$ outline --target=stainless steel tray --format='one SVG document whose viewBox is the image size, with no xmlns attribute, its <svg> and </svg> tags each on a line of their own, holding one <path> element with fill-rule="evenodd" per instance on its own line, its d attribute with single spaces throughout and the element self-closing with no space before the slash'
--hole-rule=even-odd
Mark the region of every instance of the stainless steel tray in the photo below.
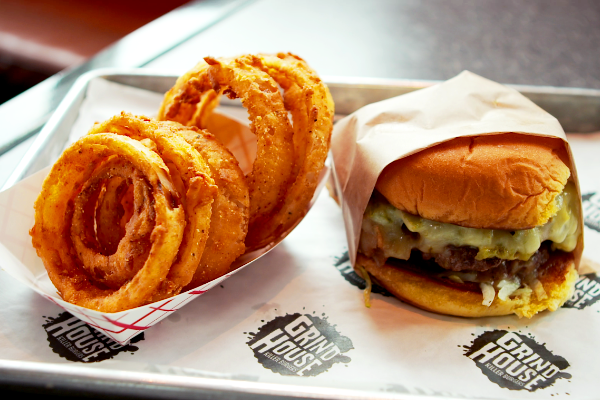
<svg viewBox="0 0 600 400">
<path fill-rule="evenodd" d="M 0 385 L 12 385 L 37 389 L 52 388 L 68 394 L 84 393 L 94 395 L 128 396 L 138 398 L 154 398 L 271 399 L 383 399 L 396 398 L 409 399 L 418 397 L 406 394 L 375 392 L 365 392 L 317 387 L 284 385 L 240 380 L 233 376 L 228 376 L 207 372 L 205 376 L 180 376 L 155 373 L 108 370 L 99 368 L 9 360 L 0 360 Z M 21 179 L 51 164 L 61 153 L 85 95 L 85 90 L 90 80 L 98 77 L 135 87 L 163 93 L 174 84 L 176 76 L 144 70 L 97 70 L 82 76 L 76 83 L 43 129 L 4 186 L 9 187 Z M 514 87 L 559 119 L 566 131 L 574 133 L 586 133 L 600 131 L 600 90 L 525 86 Z M 330 78 L 326 80 L 334 98 L 338 116 L 346 115 L 367 104 L 413 91 L 437 83 L 432 81 Z M 418 396 L 419 399 L 432 399 L 428 396 Z"/>
</svg>

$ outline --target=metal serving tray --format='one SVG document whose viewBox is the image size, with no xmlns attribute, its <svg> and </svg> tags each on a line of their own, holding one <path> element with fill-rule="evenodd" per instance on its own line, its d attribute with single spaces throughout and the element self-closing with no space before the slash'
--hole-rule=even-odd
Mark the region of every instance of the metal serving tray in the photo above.
<svg viewBox="0 0 600 400">
<path fill-rule="evenodd" d="M 266 383 L 237 380 L 233 377 L 207 372 L 205 376 L 181 376 L 142 372 L 128 372 L 70 365 L 8 360 L 0 360 L 0 384 L 41 389 L 53 388 L 61 393 L 121 396 L 144 398 L 279 399 L 301 398 L 306 399 L 375 399 L 398 398 L 409 399 L 417 397 L 406 394 L 374 392 L 360 392 L 339 389 Z M 91 79 L 100 78 L 135 87 L 163 93 L 175 83 L 176 76 L 143 70 L 93 70 L 78 80 L 34 142 L 4 186 L 8 188 L 18 181 L 49 165 L 58 158 L 64 147 L 85 95 L 86 88 Z M 576 133 L 600 132 L 600 90 L 526 86 L 512 86 L 557 117 L 567 132 Z M 367 104 L 410 92 L 437 83 L 433 81 L 423 81 L 334 78 L 325 79 L 334 98 L 338 116 L 346 115 Z M 419 399 L 429 399 L 433 397 L 418 395 Z"/>
</svg>

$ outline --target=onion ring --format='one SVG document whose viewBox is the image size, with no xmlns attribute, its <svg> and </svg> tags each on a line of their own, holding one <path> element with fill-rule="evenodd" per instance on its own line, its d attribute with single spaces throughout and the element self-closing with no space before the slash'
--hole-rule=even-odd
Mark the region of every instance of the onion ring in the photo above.
<svg viewBox="0 0 600 400">
<path fill-rule="evenodd" d="M 191 282 L 185 289 L 196 287 L 212 280 L 228 272 L 233 261 L 247 250 L 244 242 L 248 231 L 249 209 L 249 197 L 247 183 L 235 157 L 210 133 L 193 128 L 179 129 L 178 133 L 191 145 L 196 149 L 207 162 L 213 173 L 213 177 L 218 188 L 218 192 L 213 205 L 209 237 L 199 266 Z"/>
<path fill-rule="evenodd" d="M 79 256 L 82 266 L 95 281 L 114 289 L 118 289 L 131 279 L 142 267 L 150 249 L 151 242 L 150 236 L 154 227 L 155 212 L 147 199 L 151 198 L 148 188 L 143 180 L 143 176 L 136 170 L 132 164 L 119 157 L 111 157 L 98 167 L 90 179 L 84 183 L 83 188 L 74 200 L 74 209 L 71 230 L 71 237 L 75 251 Z M 133 180 L 134 194 L 134 211 L 121 238 L 119 229 L 113 229 L 119 236 L 112 234 L 110 240 L 110 246 L 114 248 L 112 240 L 116 240 L 116 247 L 113 252 L 101 245 L 97 237 L 95 228 L 96 205 L 99 192 L 107 185 L 118 183 L 116 192 L 123 192 L 128 178 Z M 108 226 L 120 216 L 110 213 L 111 218 L 102 225 Z M 106 210 L 100 220 L 106 215 Z"/>
<path fill-rule="evenodd" d="M 43 261 L 49 276 L 59 293 L 67 301 L 88 308 L 106 312 L 117 312 L 149 303 L 154 293 L 165 278 L 177 256 L 184 232 L 185 218 L 178 194 L 171 183 L 168 168 L 159 156 L 139 142 L 124 136 L 109 134 L 91 134 L 82 138 L 65 150 L 53 167 L 44 182 L 41 193 L 35 203 L 35 224 L 30 232 L 33 244 Z M 88 180 L 93 176 L 98 164 L 112 156 L 125 160 L 142 174 L 150 196 L 146 201 L 150 203 L 154 211 L 154 227 L 150 235 L 151 243 L 148 257 L 132 279 L 117 289 L 95 283 L 82 264 L 71 242 L 71 224 L 74 213 L 74 200 Z"/>
<path fill-rule="evenodd" d="M 253 64 L 269 74 L 284 90 L 286 107 L 292 115 L 294 131 L 295 160 L 294 173 L 295 179 L 275 212 L 267 218 L 255 219 L 249 229 L 247 245 L 252 248 L 259 247 L 272 240 L 286 231 L 305 215 L 309 203 L 316 189 L 329 150 L 334 114 L 334 104 L 329 91 L 318 76 L 303 59 L 291 54 L 280 54 L 275 55 L 260 55 L 252 58 Z"/>
<path fill-rule="evenodd" d="M 98 196 L 96 212 L 95 216 L 96 238 L 101 252 L 106 255 L 112 254 L 116 252 L 121 238 L 125 236 L 125 226 L 133 214 L 133 185 L 128 185 L 127 180 L 119 177 L 114 177 L 106 182 L 100 189 Z"/>
<path fill-rule="evenodd" d="M 250 221 L 246 244 L 249 249 L 256 249 L 267 245 L 293 226 L 305 213 L 316 188 L 328 151 L 333 121 L 334 105 L 328 90 L 314 71 L 300 58 L 291 54 L 280 54 L 275 55 L 242 56 L 234 59 L 216 59 L 207 57 L 193 69 L 178 79 L 174 87 L 166 93 L 159 112 L 159 119 L 171 120 L 203 128 L 207 117 L 217 104 L 219 94 L 225 94 L 231 98 L 239 97 L 248 111 L 252 130 L 257 136 L 257 156 L 251 173 L 247 176 L 250 193 Z M 276 84 L 283 88 L 285 99 L 283 103 Z M 287 114 L 290 110 L 294 123 L 292 128 Z"/>
<path fill-rule="evenodd" d="M 140 141 L 157 152 L 168 167 L 175 187 L 183 204 L 186 220 L 184 233 L 178 255 L 170 269 L 168 274 L 154 295 L 153 301 L 176 295 L 189 283 L 197 269 L 202 257 L 210 228 L 212 208 L 217 189 L 212 178 L 212 173 L 203 157 L 176 132 L 184 128 L 179 124 L 157 121 L 143 117 L 139 117 L 126 113 L 113 117 L 103 123 L 97 124 L 90 130 L 89 135 L 103 132 L 126 136 Z"/>
</svg>

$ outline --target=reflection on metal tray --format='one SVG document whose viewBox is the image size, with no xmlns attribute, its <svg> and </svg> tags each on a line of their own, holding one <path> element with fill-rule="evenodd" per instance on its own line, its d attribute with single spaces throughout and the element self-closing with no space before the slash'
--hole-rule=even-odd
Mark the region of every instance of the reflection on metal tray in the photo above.
<svg viewBox="0 0 600 400">
<path fill-rule="evenodd" d="M 143 69 L 105 69 L 93 71 L 84 75 L 77 81 L 16 168 L 5 184 L 3 189 L 10 187 L 16 182 L 51 164 L 58 158 L 66 142 L 70 128 L 77 117 L 77 107 L 83 100 L 87 84 L 91 79 L 99 77 L 115 82 L 160 93 L 164 93 L 174 85 L 177 76 L 158 73 Z M 567 133 L 587 133 L 600 131 L 600 90 L 590 89 L 546 87 L 516 85 L 512 86 L 558 119 Z M 328 77 L 324 79 L 328 84 L 336 105 L 336 115 L 347 115 L 365 105 L 433 85 L 436 81 L 390 80 L 380 79 Z M 223 98 L 222 103 L 240 104 Z"/>
<path fill-rule="evenodd" d="M 535 103 L 558 119 L 566 132 L 579 133 L 586 133 L 600 131 L 600 90 L 590 89 L 510 85 L 530 99 Z M 408 93 L 438 83 L 437 81 L 391 80 L 381 79 L 328 77 L 324 78 L 332 94 L 335 104 L 337 114 L 347 115 L 368 104 Z M 164 93 L 172 87 L 176 78 L 168 76 L 163 76 L 120 73 L 110 73 L 103 76 L 108 80 L 157 92 Z"/>
</svg>

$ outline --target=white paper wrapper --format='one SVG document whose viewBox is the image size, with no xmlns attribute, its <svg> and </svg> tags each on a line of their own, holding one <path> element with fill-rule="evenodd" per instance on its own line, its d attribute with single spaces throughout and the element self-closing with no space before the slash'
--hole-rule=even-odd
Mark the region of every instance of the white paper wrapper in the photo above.
<svg viewBox="0 0 600 400">
<path fill-rule="evenodd" d="M 380 173 L 390 163 L 424 149 L 457 137 L 490 135 L 509 132 L 560 138 L 564 140 L 569 155 L 572 178 L 578 184 L 576 168 L 563 129 L 556 119 L 515 90 L 465 71 L 456 77 L 437 85 L 401 96 L 368 105 L 338 122 L 334 128 L 331 147 L 334 161 L 334 181 L 344 215 L 351 261 L 355 262 L 363 215 Z M 581 247 L 576 252 L 581 255 Z"/>
</svg>

